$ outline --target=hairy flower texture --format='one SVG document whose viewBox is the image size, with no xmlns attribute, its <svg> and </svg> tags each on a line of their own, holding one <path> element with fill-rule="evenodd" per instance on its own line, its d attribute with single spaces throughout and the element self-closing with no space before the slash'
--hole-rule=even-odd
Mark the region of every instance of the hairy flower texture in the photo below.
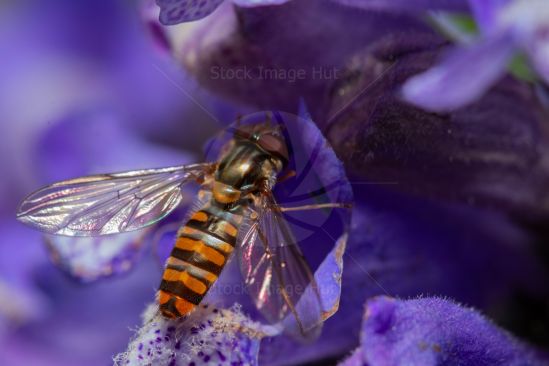
<svg viewBox="0 0 549 366">
<path fill-rule="evenodd" d="M 421 74 L 410 78 L 404 85 L 402 91 L 405 99 L 421 107 L 434 111 L 446 111 L 455 109 L 475 101 L 499 80 L 504 75 L 513 56 L 522 53 L 528 55 L 530 63 L 537 72 L 542 82 L 549 83 L 549 3 L 543 0 L 504 0 L 500 1 L 470 0 L 471 6 L 481 34 L 476 42 L 458 47 L 447 54 L 441 63 Z"/>
<path fill-rule="evenodd" d="M 421 366 L 454 365 L 493 365 L 526 366 L 547 365 L 547 360 L 472 309 L 461 306 L 451 301 L 438 298 L 422 298 L 405 301 L 383 296 L 371 299 L 367 302 L 361 334 L 361 345 L 350 358 L 340 364 L 342 366 L 355 366 L 364 365 L 371 366 L 398 365 Z"/>
<path fill-rule="evenodd" d="M 222 309 L 206 304 L 202 304 L 186 318 L 175 320 L 169 320 L 160 315 L 157 304 L 151 304 L 143 314 L 143 326 L 129 345 L 127 352 L 115 356 L 115 365 L 163 365 L 170 366 L 227 365 L 258 365 L 257 358 L 261 339 L 279 334 L 280 328 L 260 324 L 252 321 L 241 312 L 239 305 L 234 305 L 228 309 Z"/>
<path fill-rule="evenodd" d="M 159 21 L 165 25 L 172 25 L 201 19 L 209 15 L 219 7 L 224 0 L 156 0 L 156 2 L 160 8 Z M 238 6 L 245 7 L 276 5 L 287 2 L 289 0 L 229 0 Z"/>
</svg>

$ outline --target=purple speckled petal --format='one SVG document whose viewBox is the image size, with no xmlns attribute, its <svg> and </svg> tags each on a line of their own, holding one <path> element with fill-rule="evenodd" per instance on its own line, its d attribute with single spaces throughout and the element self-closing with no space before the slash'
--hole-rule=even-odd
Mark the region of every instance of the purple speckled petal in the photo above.
<svg viewBox="0 0 549 366">
<path fill-rule="evenodd" d="M 472 309 L 462 307 L 450 301 L 437 298 L 425 298 L 403 301 L 383 296 L 372 299 L 367 303 L 361 337 L 362 341 L 361 351 L 363 364 L 371 366 L 386 365 L 428 366 L 449 365 L 494 365 L 523 366 L 546 365 L 547 361 L 543 360 L 530 349 Z M 343 365 L 357 365 L 355 355 Z"/>
<path fill-rule="evenodd" d="M 215 364 L 220 366 L 231 365 L 257 365 L 257 357 L 261 339 L 279 334 L 279 328 L 264 325 L 252 321 L 241 313 L 239 306 L 235 305 L 228 309 L 219 309 L 210 305 L 203 304 L 196 308 L 187 318 L 175 320 L 169 320 L 162 317 L 158 312 L 158 307 L 155 303 L 148 307 L 143 316 L 143 325 L 129 345 L 127 351 L 115 356 L 115 365 L 148 365 L 152 364 L 162 366 L 194 366 Z"/>
<path fill-rule="evenodd" d="M 513 46 L 505 35 L 497 38 L 492 38 L 465 48 L 454 50 L 438 65 L 421 74 L 411 78 L 403 85 L 402 90 L 405 100 L 428 110 L 441 112 L 456 109 L 476 100 L 488 90 L 503 74 L 513 51 Z"/>
<path fill-rule="evenodd" d="M 172 25 L 184 22 L 187 22 L 201 19 L 207 16 L 217 9 L 217 8 L 224 0 L 157 0 L 157 5 L 161 8 L 159 18 L 161 23 L 165 25 Z"/>
<path fill-rule="evenodd" d="M 430 10 L 449 11 L 463 11 L 467 10 L 467 0 L 393 0 L 389 1 L 385 0 L 336 0 L 334 1 L 346 5 L 354 6 L 368 10 L 377 10 L 397 12 L 409 12 L 422 13 Z"/>
</svg>

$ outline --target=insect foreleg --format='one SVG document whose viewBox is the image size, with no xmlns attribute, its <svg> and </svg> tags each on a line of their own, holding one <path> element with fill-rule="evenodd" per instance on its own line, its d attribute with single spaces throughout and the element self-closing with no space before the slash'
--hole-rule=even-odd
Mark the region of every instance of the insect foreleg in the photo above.
<svg viewBox="0 0 549 366">
<path fill-rule="evenodd" d="M 280 183 L 285 181 L 297 175 L 297 174 L 295 170 L 289 170 L 283 175 L 279 177 L 278 176 L 277 182 Z"/>
</svg>

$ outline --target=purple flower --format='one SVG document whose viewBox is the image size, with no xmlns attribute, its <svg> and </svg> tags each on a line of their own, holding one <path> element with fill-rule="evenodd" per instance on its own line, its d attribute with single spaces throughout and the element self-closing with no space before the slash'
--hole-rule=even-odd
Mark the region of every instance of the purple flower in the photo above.
<svg viewBox="0 0 549 366">
<path fill-rule="evenodd" d="M 163 29 L 172 49 L 173 57 L 205 88 L 232 101 L 263 110 L 273 109 L 296 113 L 300 102 L 304 100 L 314 120 L 320 123 L 326 116 L 326 109 L 330 102 L 327 94 L 332 84 L 343 79 L 343 71 L 351 57 L 380 40 L 398 38 L 406 34 L 412 35 L 421 40 L 427 35 L 433 36 L 433 31 L 416 17 L 398 12 L 361 11 L 330 1 L 305 0 L 288 2 L 279 6 L 242 8 L 223 6 L 211 16 L 188 27 Z"/>
<path fill-rule="evenodd" d="M 279 328 L 254 322 L 242 314 L 239 306 L 235 305 L 228 309 L 220 309 L 208 304 L 202 304 L 186 318 L 174 321 L 163 318 L 158 312 L 157 304 L 151 304 L 143 314 L 143 326 L 129 345 L 127 351 L 115 356 L 115 365 L 156 365 L 167 366 L 208 365 L 214 363 L 218 365 L 245 365 L 256 366 L 261 338 L 275 336 L 281 332 Z"/>
<path fill-rule="evenodd" d="M 487 310 L 491 316 L 502 318 L 502 314 L 494 309 L 511 309 L 515 293 L 524 293 L 528 298 L 541 300 L 548 295 L 543 279 L 547 277 L 547 271 L 530 246 L 530 237 L 499 215 L 461 207 L 429 203 L 424 199 L 405 197 L 372 185 L 364 190 L 364 197 L 356 197 L 361 203 L 363 199 L 368 203 L 357 204 L 354 209 L 352 230 L 346 252 L 343 256 L 344 266 L 342 281 L 342 294 L 339 309 L 326 323 L 319 339 L 312 345 L 297 346 L 289 340 L 279 337 L 270 340 L 273 347 L 262 347 L 259 360 L 266 364 L 278 364 L 281 350 L 285 350 L 287 363 L 293 363 L 334 358 L 346 352 L 356 345 L 364 303 L 370 297 L 378 295 L 389 295 L 397 297 L 408 297 L 423 294 L 443 294 Z"/>
<path fill-rule="evenodd" d="M 38 155 L 37 164 L 48 175 L 52 173 L 60 175 L 48 176 L 47 180 L 59 179 L 65 176 L 76 176 L 95 171 L 114 171 L 132 168 L 136 157 L 143 155 L 151 160 L 142 160 L 142 167 L 169 165 L 184 163 L 190 159 L 183 154 L 144 143 L 132 133 L 121 128 L 112 114 L 102 111 L 90 111 L 63 119 L 46 131 L 36 150 Z M 315 203 L 308 196 L 309 190 L 317 191 L 324 187 L 331 187 L 325 195 L 338 202 L 347 202 L 351 200 L 349 184 L 344 179 L 343 168 L 331 150 L 326 148 L 327 142 L 312 121 L 274 112 L 274 119 L 284 118 L 286 129 L 292 138 L 291 145 L 296 155 L 290 163 L 300 174 L 279 194 L 294 205 Z M 48 237 L 49 246 L 54 260 L 67 272 L 82 282 L 87 282 L 128 272 L 139 257 L 143 233 L 128 233 L 118 237 L 84 238 Z M 324 226 L 327 234 L 317 234 L 318 226 L 303 227 L 297 234 L 301 241 L 312 243 L 321 240 L 321 245 L 317 244 L 314 251 L 306 250 L 306 254 L 313 252 L 313 260 L 323 259 L 314 273 L 321 289 L 320 294 L 322 305 L 321 312 L 322 320 L 330 317 L 338 308 L 341 287 L 342 259 L 346 244 L 345 225 L 341 228 L 342 238 L 336 242 L 340 233 L 327 229 L 333 224 L 335 216 L 320 212 L 317 216 L 307 213 L 308 222 Z M 280 322 L 288 330 L 298 328 L 291 314 Z M 78 135 L 101 137 L 73 143 Z M 265 113 L 257 113 L 255 119 L 264 121 Z M 303 215 L 288 214 L 295 220 L 303 219 Z M 304 293 L 314 296 L 312 288 L 307 288 Z M 221 337 L 233 336 L 217 330 Z M 223 281 L 230 281 L 230 275 L 224 274 Z M 298 302 L 295 309 L 301 309 L 304 305 Z M 158 278 L 157 274 L 151 274 L 151 279 Z M 223 300 L 232 299 L 224 294 Z M 291 117 L 297 119 L 292 121 L 285 119 Z M 243 346 L 251 346 L 247 340 Z M 253 345 L 257 354 L 259 348 Z M 172 351 L 176 343 L 172 342 Z M 308 163 L 315 163 L 311 168 Z M 323 198 L 317 195 L 314 199 Z M 327 250 L 328 256 L 323 258 Z M 111 146 L 106 150 L 105 145 Z M 171 349 L 166 345 L 165 350 Z"/>
<path fill-rule="evenodd" d="M 476 42 L 464 45 L 448 53 L 443 61 L 422 74 L 410 78 L 404 85 L 402 91 L 405 99 L 428 110 L 437 111 L 446 111 L 455 109 L 477 100 L 504 75 L 513 56 L 523 53 L 529 56 L 530 63 L 543 82 L 549 83 L 549 4 L 544 1 L 528 1 L 522 0 L 498 1 L 470 0 L 471 6 L 482 35 Z"/>
<path fill-rule="evenodd" d="M 335 1 L 345 5 L 353 6 L 371 11 L 384 11 L 410 13 L 418 13 L 420 14 L 427 11 L 462 11 L 467 9 L 467 0 L 393 0 L 389 1 L 383 0 L 335 0 Z"/>
<path fill-rule="evenodd" d="M 532 89 L 526 84 L 514 79 L 504 79 L 473 105 L 446 114 L 434 114 L 416 108 L 401 100 L 398 91 L 406 79 L 428 67 L 444 48 L 433 36 L 421 38 L 412 34 L 383 40 L 373 45 L 369 51 L 355 56 L 332 90 L 332 103 L 326 123 L 319 123 L 353 179 L 368 182 L 382 182 L 385 189 L 445 202 L 456 202 L 485 209 L 497 208 L 501 213 L 535 222 L 549 215 L 549 170 L 544 162 L 549 156 L 546 146 L 549 139 L 544 127 L 547 116 L 546 110 Z"/>
<path fill-rule="evenodd" d="M 335 149 L 354 185 L 358 221 L 352 234 L 344 260 L 342 300 L 338 312 L 326 322 L 322 335 L 313 346 L 297 346 L 285 337 L 277 337 L 259 351 L 262 364 L 278 364 L 282 349 L 289 364 L 335 357 L 355 345 L 362 304 L 368 296 L 387 292 L 392 295 L 413 296 L 423 293 L 450 295 L 484 309 L 512 306 L 516 293 L 525 293 L 538 304 L 547 293 L 542 281 L 548 274 L 534 252 L 535 232 L 516 223 L 515 219 L 536 226 L 548 216 L 548 173 L 544 163 L 547 137 L 543 128 L 544 115 L 543 108 L 530 88 L 520 81 L 506 80 L 471 107 L 449 114 L 432 114 L 403 103 L 397 92 L 409 76 L 424 70 L 445 50 L 446 43 L 413 16 L 400 12 L 359 11 L 327 2 L 300 1 L 271 8 L 221 9 L 174 43 L 174 54 L 203 86 L 227 97 L 257 108 L 275 107 L 294 111 L 303 98 L 321 129 Z M 293 83 L 288 79 L 259 79 L 259 66 L 269 70 L 289 70 L 337 67 L 338 73 L 335 78 L 314 79 L 311 73 Z M 214 77 L 213 71 L 227 70 L 226 77 Z M 235 77 L 245 70 L 253 72 L 251 76 Z M 492 278 L 502 278 L 496 286 Z M 334 26 L 335 20 L 346 28 Z M 280 24 L 293 24 L 289 29 Z"/>
<path fill-rule="evenodd" d="M 256 365 L 259 352 L 259 339 L 265 336 L 275 337 L 281 333 L 296 334 L 298 326 L 292 312 L 273 326 L 267 326 L 252 322 L 237 311 L 213 309 L 208 306 L 201 306 L 187 318 L 174 321 L 166 320 L 157 314 L 157 305 L 151 305 L 136 339 L 130 344 L 127 352 L 116 357 L 119 364 L 131 364 L 152 363 L 161 365 L 206 364 L 211 361 L 216 362 Z M 289 201 L 291 206 L 306 203 L 308 191 L 317 190 L 321 187 L 331 187 L 326 194 L 340 203 L 350 199 L 350 188 L 344 180 L 342 166 L 331 150 L 325 148 L 326 142 L 312 121 L 303 119 L 290 120 L 291 116 L 274 112 L 274 119 L 283 117 L 287 131 L 290 136 L 290 145 L 297 156 L 309 156 L 305 159 L 292 158 L 290 164 L 296 167 L 298 173 L 295 184 L 275 192 L 283 205 Z M 339 306 L 343 261 L 347 237 L 345 230 L 339 239 L 337 231 L 331 231 L 335 225 L 333 212 L 327 218 L 325 213 L 316 216 L 309 211 L 307 226 L 295 226 L 303 217 L 288 215 L 290 227 L 299 229 L 294 232 L 307 257 L 314 260 L 320 257 L 322 260 L 313 274 L 318 285 L 322 319 L 326 320 L 336 312 Z M 242 309 L 249 313 L 257 312 L 246 291 L 236 292 L 242 285 L 240 276 L 234 273 L 236 260 L 232 260 L 208 294 L 207 301 L 217 303 L 231 303 L 235 299 L 234 295 L 242 295 L 238 300 L 245 304 Z M 295 305 L 294 309 L 301 314 L 308 314 L 311 298 L 315 297 L 316 286 L 309 285 L 305 290 L 303 296 Z M 242 123 L 250 122 L 254 119 L 263 120 L 264 114 L 259 113 L 242 118 Z M 209 149 L 215 154 L 222 138 L 217 138 L 211 143 Z M 316 233 L 321 226 L 327 234 Z M 310 172 L 307 163 L 315 163 Z M 329 253 L 324 258 L 322 254 L 327 248 Z M 315 219 L 323 220 L 316 223 Z"/>
<path fill-rule="evenodd" d="M 492 365 L 527 366 L 546 365 L 547 360 L 523 343 L 514 338 L 472 309 L 463 307 L 451 301 L 438 298 L 422 298 L 404 301 L 382 296 L 373 299 L 367 302 L 361 334 L 361 346 L 341 366 L 354 366 L 365 365 L 370 366 L 399 365 L 424 366 L 447 365 Z"/>
<path fill-rule="evenodd" d="M 225 364 L 235 364 L 258 365 L 261 338 L 279 336 L 284 332 L 296 327 L 295 321 L 291 315 L 272 326 L 253 321 L 242 311 L 253 312 L 253 307 L 234 304 L 224 310 L 211 305 L 205 301 L 186 318 L 175 320 L 167 320 L 158 313 L 158 304 L 151 304 L 143 315 L 143 325 L 129 345 L 127 351 L 115 357 L 116 365 L 139 365 L 143 364 L 168 365 L 205 365 L 210 361 Z M 341 288 L 342 262 L 346 241 L 344 236 L 315 272 L 316 281 L 321 289 L 322 302 L 325 307 L 323 317 L 329 318 L 338 307 Z M 231 284 L 233 271 L 225 269 L 222 276 L 210 291 L 209 300 L 217 302 L 229 302 L 223 288 L 230 287 L 237 288 L 236 284 Z M 278 362 L 294 356 L 278 354 Z M 250 304 L 246 293 L 241 299 Z M 304 295 L 311 295 L 312 288 L 308 288 Z M 298 302 L 296 309 L 304 305 Z M 215 297 L 220 292 L 224 297 Z"/>
<path fill-rule="evenodd" d="M 161 9 L 159 17 L 161 23 L 165 25 L 170 25 L 202 19 L 213 12 L 222 4 L 224 0 L 156 0 L 156 2 Z M 232 0 L 232 2 L 238 6 L 243 7 L 265 6 L 282 4 L 290 0 Z"/>
</svg>

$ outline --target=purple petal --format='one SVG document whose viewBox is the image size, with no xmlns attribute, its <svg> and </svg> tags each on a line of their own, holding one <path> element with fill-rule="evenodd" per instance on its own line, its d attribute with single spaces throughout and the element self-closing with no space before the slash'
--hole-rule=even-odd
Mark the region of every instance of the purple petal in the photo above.
<svg viewBox="0 0 549 366">
<path fill-rule="evenodd" d="M 0 232 L 4 241 L 0 248 L 0 341 L 1 341 L 4 329 L 9 330 L 15 325 L 24 325 L 44 319 L 51 310 L 51 305 L 46 296 L 33 285 L 34 268 L 48 263 L 39 245 L 32 245 L 33 242 L 39 241 L 40 234 L 27 229 L 22 225 L 3 217 L 0 223 Z M 22 243 L 23 241 L 29 245 L 18 245 L 17 249 L 8 243 Z M 0 351 L 0 361 L 2 360 Z"/>
<path fill-rule="evenodd" d="M 146 28 L 154 46 L 162 55 L 169 55 L 171 48 L 170 41 L 167 34 L 169 28 L 163 26 L 159 21 L 160 13 L 160 8 L 156 5 L 154 0 L 147 0 L 142 2 L 140 9 L 141 13 L 141 19 Z"/>
<path fill-rule="evenodd" d="M 379 297 L 368 301 L 361 335 L 362 343 L 361 347 L 363 362 L 371 366 L 384 365 L 434 366 L 443 365 L 497 365 L 522 366 L 546 365 L 547 360 L 543 360 L 530 349 L 472 309 L 462 307 L 450 301 L 437 298 L 425 298 L 403 301 L 387 297 Z"/>
<path fill-rule="evenodd" d="M 356 346 L 364 302 L 371 296 L 383 294 L 406 297 L 419 295 L 423 293 L 435 293 L 454 297 L 484 309 L 508 309 L 515 293 L 529 293 L 530 298 L 543 302 L 548 292 L 544 283 L 547 273 L 529 245 L 528 236 L 497 215 L 455 208 L 433 206 L 424 200 L 413 200 L 378 189 L 371 190 L 362 186 L 368 193 L 357 199 L 368 203 L 354 207 L 352 229 L 344 256 L 343 287 L 339 310 L 325 323 L 323 332 L 314 345 L 297 347 L 280 336 L 272 340 L 273 348 L 262 348 L 260 361 L 266 365 L 276 365 L 280 352 L 290 354 L 285 359 L 295 364 L 341 355 Z"/>
<path fill-rule="evenodd" d="M 339 366 L 364 366 L 365 364 L 363 359 L 362 350 L 359 348 L 354 351 L 351 355 L 339 364 Z"/>
<path fill-rule="evenodd" d="M 487 34 L 492 34 L 497 31 L 498 14 L 502 8 L 504 8 L 511 0 L 469 0 L 470 7 L 477 24 L 482 32 L 482 33 Z"/>
<path fill-rule="evenodd" d="M 549 19 L 546 25 L 536 30 L 525 46 L 528 52 L 534 67 L 541 78 L 549 85 Z"/>
<path fill-rule="evenodd" d="M 234 3 L 239 6 L 244 7 L 266 6 L 275 5 L 279 5 L 289 1 L 291 0 L 233 0 Z"/>
<path fill-rule="evenodd" d="M 343 257 L 345 250 L 348 235 L 344 234 L 338 241 L 333 249 L 315 272 L 314 274 L 315 280 L 318 286 L 322 310 L 322 319 L 327 319 L 333 315 L 338 310 L 339 306 L 341 291 L 341 284 L 343 269 Z M 303 294 L 301 299 L 296 305 L 296 309 L 301 313 L 307 314 L 307 306 L 310 306 L 310 299 L 314 299 L 316 295 L 316 288 L 309 286 Z M 289 315 L 280 322 L 287 332 L 291 334 L 299 334 L 299 328 L 294 316 Z"/>
<path fill-rule="evenodd" d="M 401 89 L 401 83 L 412 74 L 420 72 L 428 68 L 441 50 L 427 45 L 410 50 L 382 42 L 382 52 L 375 51 L 357 56 L 339 84 L 333 87 L 331 117 L 322 127 L 339 157 L 346 165 L 347 172 L 359 180 L 371 184 L 381 182 L 387 189 L 439 200 L 458 202 L 468 205 L 503 210 L 523 219 L 549 215 L 549 170 L 544 162 L 548 157 L 547 142 L 549 138 L 543 126 L 546 119 L 543 108 L 530 86 L 510 78 L 505 78 L 474 104 L 451 113 L 443 114 L 429 113 L 402 102 L 395 91 Z"/>
<path fill-rule="evenodd" d="M 452 51 L 442 62 L 423 73 L 415 76 L 406 81 L 402 88 L 404 99 L 418 106 L 428 110 L 441 112 L 455 109 L 475 101 L 487 91 L 503 74 L 513 51 L 513 45 L 507 37 L 500 37 L 487 40 L 471 46 Z"/>
<path fill-rule="evenodd" d="M 523 48 L 530 56 L 531 61 L 534 67 L 545 81 L 549 81 L 549 4 L 543 0 L 533 0 L 531 1 L 516 1 L 511 3 L 500 12 L 498 19 L 499 22 L 498 26 L 507 30 L 512 35 L 514 43 L 519 47 Z"/>
<path fill-rule="evenodd" d="M 353 6 L 369 10 L 377 10 L 397 12 L 412 12 L 421 13 L 432 10 L 445 11 L 467 11 L 467 0 L 393 0 L 389 1 L 385 0 L 335 0 L 335 1 L 345 5 Z"/>
<path fill-rule="evenodd" d="M 161 8 L 159 18 L 161 23 L 165 25 L 174 25 L 179 23 L 192 21 L 201 19 L 207 16 L 216 10 L 219 5 L 224 1 L 222 0 L 156 0 L 157 4 Z"/>
<path fill-rule="evenodd" d="M 274 123 L 282 123 L 288 143 L 293 153 L 288 168 L 295 171 L 295 176 L 277 184 L 274 191 L 277 203 L 284 207 L 294 207 L 324 203 L 352 203 L 352 189 L 346 177 L 344 167 L 318 128 L 304 112 L 301 117 L 277 111 L 269 112 Z M 342 263 L 350 220 L 350 210 L 343 208 L 333 209 L 305 210 L 285 212 L 284 216 L 288 221 L 289 226 L 313 271 L 317 283 L 320 289 L 321 309 L 324 320 L 328 318 L 338 309 L 341 287 Z M 241 287 L 241 282 L 232 282 L 231 270 L 225 269 L 223 275 L 214 286 L 208 296 L 224 293 L 223 289 L 235 289 Z M 229 133 L 214 138 L 207 147 L 206 156 L 208 161 L 216 158 L 222 146 L 233 135 Z M 267 112 L 260 112 L 241 117 L 238 122 L 243 125 L 265 121 Z M 283 321 L 289 333 L 295 333 L 297 324 L 291 315 Z M 308 287 L 303 299 L 314 298 L 313 289 Z M 246 304 L 249 299 L 239 299 L 240 303 Z M 306 306 L 305 300 L 296 306 Z"/>
<path fill-rule="evenodd" d="M 127 351 L 115 357 L 115 365 L 139 365 L 152 364 L 161 366 L 206 365 L 257 365 L 257 358 L 261 338 L 275 336 L 280 332 L 277 328 L 260 324 L 252 321 L 241 313 L 239 306 L 235 305 L 229 309 L 219 309 L 211 305 L 203 304 L 196 308 L 187 318 L 175 320 L 168 320 L 159 314 L 157 304 L 151 304 L 143 315 L 143 325 L 129 345 Z"/>
<path fill-rule="evenodd" d="M 432 30 L 415 17 L 404 14 L 385 13 L 361 11 L 329 1 L 309 1 L 290 1 L 279 6 L 244 8 L 225 7 L 198 24 L 180 40 L 175 51 L 178 58 L 201 85 L 229 98 L 262 109 L 274 109 L 295 112 L 300 100 L 305 97 L 312 116 L 316 118 L 325 105 L 326 87 L 339 78 L 343 66 L 350 56 L 363 49 L 376 39 L 396 36 L 402 33 L 402 29 L 414 34 L 432 34 Z M 327 43 L 338 47 L 326 47 Z"/>
<path fill-rule="evenodd" d="M 451 296 L 484 309 L 504 308 L 511 314 L 517 293 L 530 293 L 526 296 L 538 305 L 548 292 L 544 283 L 547 273 L 535 252 L 530 231 L 517 226 L 507 215 L 525 220 L 533 225 L 543 225 L 549 215 L 549 172 L 544 162 L 549 152 L 546 147 L 548 138 L 544 128 L 545 115 L 530 87 L 510 78 L 503 80 L 472 106 L 447 114 L 428 113 L 400 102 L 395 92 L 408 75 L 426 69 L 440 50 L 428 42 L 413 49 L 403 36 L 402 45 L 386 42 L 352 60 L 351 67 L 333 93 L 332 117 L 322 128 L 347 170 L 355 189 L 354 224 L 346 254 L 340 310 L 325 325 L 323 334 L 313 349 L 300 348 L 300 360 L 343 353 L 355 346 L 352 335 L 360 320 L 356 313 L 367 296 L 386 293 L 397 296 L 416 296 L 422 293 L 433 293 Z M 504 316 L 491 312 L 500 321 L 510 321 Z M 277 350 L 286 348 L 277 342 Z"/>
</svg>

